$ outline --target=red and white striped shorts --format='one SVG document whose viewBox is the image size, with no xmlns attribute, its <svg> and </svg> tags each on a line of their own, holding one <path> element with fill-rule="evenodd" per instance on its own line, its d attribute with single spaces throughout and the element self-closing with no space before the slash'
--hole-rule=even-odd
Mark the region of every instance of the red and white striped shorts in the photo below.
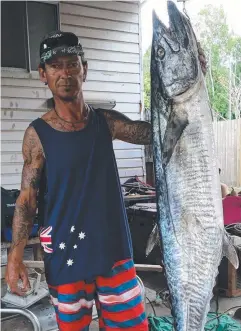
<svg viewBox="0 0 241 331">
<path fill-rule="evenodd" d="M 79 281 L 74 283 L 57 286 L 49 286 L 52 302 L 55 308 L 58 325 L 60 331 L 88 331 L 92 318 L 92 308 L 95 300 L 98 313 L 99 321 L 99 326 L 101 331 L 148 331 L 148 324 L 145 312 L 140 289 L 137 279 L 133 261 L 129 259 L 115 263 L 109 275 L 105 277 L 97 276 L 94 282 Z"/>
</svg>

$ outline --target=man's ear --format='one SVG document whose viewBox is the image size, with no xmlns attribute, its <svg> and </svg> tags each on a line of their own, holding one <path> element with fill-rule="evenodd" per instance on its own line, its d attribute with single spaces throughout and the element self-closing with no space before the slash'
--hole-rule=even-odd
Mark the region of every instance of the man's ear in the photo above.
<svg viewBox="0 0 241 331">
<path fill-rule="evenodd" d="M 39 66 L 38 68 L 40 80 L 46 85 L 47 85 L 47 80 L 45 70 L 41 67 Z"/>
<path fill-rule="evenodd" d="M 86 80 L 88 68 L 88 64 L 87 61 L 84 65 L 83 63 L 83 71 L 84 71 L 83 75 L 83 79 L 84 83 Z"/>
</svg>

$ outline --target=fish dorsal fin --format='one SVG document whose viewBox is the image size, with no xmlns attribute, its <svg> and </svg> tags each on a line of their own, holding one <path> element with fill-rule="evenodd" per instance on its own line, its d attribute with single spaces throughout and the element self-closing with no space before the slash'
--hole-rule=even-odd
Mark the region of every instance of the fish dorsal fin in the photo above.
<svg viewBox="0 0 241 331">
<path fill-rule="evenodd" d="M 168 164 L 172 155 L 176 145 L 188 123 L 188 114 L 184 111 L 180 112 L 176 112 L 172 110 L 171 112 L 168 120 L 163 142 L 162 156 L 163 158 L 163 167 L 165 168 Z"/>
<path fill-rule="evenodd" d="M 230 237 L 226 231 L 224 231 L 223 240 L 223 256 L 227 257 L 227 258 L 234 267 L 236 269 L 238 269 L 239 265 L 239 261 L 237 253 L 235 248 L 232 242 Z"/>
</svg>

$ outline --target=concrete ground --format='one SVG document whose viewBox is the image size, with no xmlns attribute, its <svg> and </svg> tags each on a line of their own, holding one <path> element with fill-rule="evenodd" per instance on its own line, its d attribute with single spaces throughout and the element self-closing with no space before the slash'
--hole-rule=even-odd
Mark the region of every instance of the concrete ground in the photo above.
<svg viewBox="0 0 241 331">
<path fill-rule="evenodd" d="M 137 273 L 142 280 L 145 286 L 146 290 L 146 295 L 148 299 L 152 302 L 153 308 L 151 306 L 147 299 L 146 305 L 146 309 L 147 315 L 154 313 L 152 309 L 154 308 L 156 315 L 160 317 L 163 316 L 171 316 L 170 310 L 164 304 L 156 302 L 156 291 L 159 291 L 165 287 L 165 279 L 163 274 L 152 272 L 154 273 L 144 272 Z M 219 297 L 218 303 L 219 305 L 219 313 L 222 313 L 231 308 L 237 306 L 241 306 L 241 297 L 231 298 Z M 98 325 L 98 321 L 93 321 L 91 324 L 90 331 L 99 331 Z M 216 304 L 214 300 L 211 304 L 211 308 L 210 311 L 216 312 Z M 232 317 L 237 309 L 232 309 L 228 312 Z M 240 331 L 241 331 L 241 316 L 240 318 Z"/>
</svg>

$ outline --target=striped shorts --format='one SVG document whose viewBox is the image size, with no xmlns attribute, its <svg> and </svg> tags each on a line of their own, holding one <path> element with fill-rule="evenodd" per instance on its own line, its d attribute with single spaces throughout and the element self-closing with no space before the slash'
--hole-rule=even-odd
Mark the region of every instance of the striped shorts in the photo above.
<svg viewBox="0 0 241 331">
<path fill-rule="evenodd" d="M 99 327 L 101 331 L 117 331 L 121 330 L 132 331 L 148 331 L 148 324 L 142 300 L 140 288 L 137 281 L 133 260 L 129 259 L 115 263 L 109 275 L 104 277 L 98 276 L 93 282 L 79 281 L 74 283 L 57 286 L 49 286 L 52 303 L 55 309 L 58 326 L 60 331 L 88 331 L 92 318 L 92 308 L 95 301 L 99 319 Z"/>
</svg>

